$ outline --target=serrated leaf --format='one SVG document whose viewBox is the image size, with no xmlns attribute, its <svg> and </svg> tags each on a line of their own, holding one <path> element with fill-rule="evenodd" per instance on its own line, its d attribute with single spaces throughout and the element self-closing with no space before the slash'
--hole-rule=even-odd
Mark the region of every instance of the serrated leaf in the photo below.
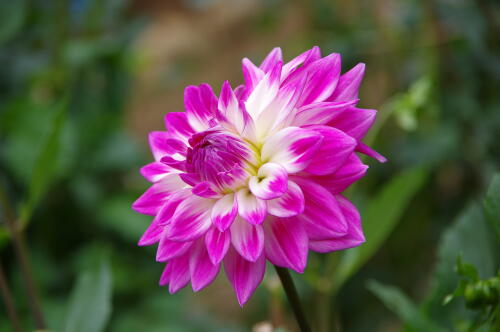
<svg viewBox="0 0 500 332">
<path fill-rule="evenodd" d="M 110 269 L 107 263 L 103 262 L 98 269 L 83 273 L 78 279 L 75 287 L 72 292 L 63 332 L 99 332 L 104 330 L 109 319 L 111 312 L 112 282 Z"/>
<path fill-rule="evenodd" d="M 364 265 L 370 257 L 377 251 L 387 238 L 398 223 L 411 200 L 424 184 L 428 174 L 427 168 L 418 167 L 403 172 L 393 178 L 389 183 L 384 186 L 376 196 L 371 199 L 366 209 L 361 214 L 363 218 L 363 226 L 366 239 L 366 243 L 359 247 L 348 250 L 343 255 L 338 266 L 334 281 L 334 289 L 338 290 L 342 284 Z"/>
<path fill-rule="evenodd" d="M 368 283 L 367 288 L 384 303 L 386 307 L 395 313 L 405 324 L 410 331 L 421 332 L 437 332 L 444 331 L 444 329 L 440 327 L 435 323 L 429 320 L 405 294 L 397 288 L 391 286 L 387 286 L 373 280 Z"/>
</svg>

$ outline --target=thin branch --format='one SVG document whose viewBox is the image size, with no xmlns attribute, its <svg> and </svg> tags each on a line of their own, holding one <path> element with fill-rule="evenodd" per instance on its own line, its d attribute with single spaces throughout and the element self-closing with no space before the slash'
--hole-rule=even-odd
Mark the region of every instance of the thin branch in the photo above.
<svg viewBox="0 0 500 332">
<path fill-rule="evenodd" d="M 9 205 L 8 200 L 4 192 L 0 189 L 0 204 L 5 218 L 6 225 L 11 235 L 13 245 L 18 261 L 28 295 L 30 309 L 34 317 L 36 328 L 42 330 L 46 328 L 45 322 L 42 311 L 35 282 L 34 282 L 32 270 L 28 256 L 23 233 L 18 230 L 17 224 L 15 221 L 14 214 Z"/>
<path fill-rule="evenodd" d="M 12 324 L 13 330 L 17 332 L 22 332 L 22 330 L 18 314 L 15 308 L 13 299 L 12 294 L 8 286 L 7 280 L 5 276 L 1 262 L 0 263 L 0 292 L 2 296 L 7 312 Z"/>
</svg>

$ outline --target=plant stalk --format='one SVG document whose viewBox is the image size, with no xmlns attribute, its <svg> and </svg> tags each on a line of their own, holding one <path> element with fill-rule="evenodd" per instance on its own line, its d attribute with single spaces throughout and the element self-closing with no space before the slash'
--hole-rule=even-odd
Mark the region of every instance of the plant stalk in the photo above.
<svg viewBox="0 0 500 332">
<path fill-rule="evenodd" d="M 35 325 L 38 330 L 44 330 L 46 327 L 40 303 L 37 289 L 34 280 L 23 234 L 18 228 L 15 221 L 14 215 L 8 203 L 7 198 L 4 192 L 0 189 L 0 203 L 5 219 L 6 225 L 11 235 L 13 245 L 17 258 L 28 296 L 30 309 L 34 317 Z"/>
<path fill-rule="evenodd" d="M 301 305 L 300 299 L 288 269 L 276 266 L 275 268 L 282 284 L 298 324 L 300 328 L 301 332 L 311 332 L 311 329 L 308 323 Z"/>
<path fill-rule="evenodd" d="M 22 330 L 18 314 L 15 308 L 13 299 L 12 294 L 8 286 L 7 280 L 5 276 L 1 262 L 0 263 L 0 292 L 2 296 L 9 318 L 12 324 L 13 330 L 17 332 L 22 332 Z"/>
</svg>

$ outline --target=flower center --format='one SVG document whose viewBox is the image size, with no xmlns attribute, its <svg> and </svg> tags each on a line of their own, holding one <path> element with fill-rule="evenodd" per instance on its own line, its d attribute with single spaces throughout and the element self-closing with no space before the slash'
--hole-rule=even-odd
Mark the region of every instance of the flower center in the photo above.
<svg viewBox="0 0 500 332">
<path fill-rule="evenodd" d="M 188 149 L 186 159 L 186 172 L 198 174 L 201 180 L 210 182 L 223 190 L 230 189 L 234 189 L 242 185 L 250 175 L 248 171 L 251 166 L 252 153 L 248 145 L 237 137 L 227 133 L 217 130 L 209 130 L 193 135 L 189 140 L 190 147 Z"/>
</svg>

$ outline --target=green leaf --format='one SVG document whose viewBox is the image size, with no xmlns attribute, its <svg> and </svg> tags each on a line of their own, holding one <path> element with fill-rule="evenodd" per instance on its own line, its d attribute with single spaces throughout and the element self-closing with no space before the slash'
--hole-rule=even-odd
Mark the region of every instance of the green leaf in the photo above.
<svg viewBox="0 0 500 332">
<path fill-rule="evenodd" d="M 30 182 L 27 197 L 21 209 L 20 219 L 23 224 L 28 222 L 37 203 L 46 190 L 53 179 L 59 158 L 60 146 L 60 140 L 63 127 L 66 116 L 67 102 L 65 99 L 58 103 L 49 134 L 46 139 L 35 163 Z"/>
<path fill-rule="evenodd" d="M 363 226 L 366 239 L 366 243 L 359 247 L 348 250 L 343 255 L 337 268 L 337 272 L 334 278 L 334 289 L 338 290 L 344 282 L 363 266 L 366 262 L 379 248 L 384 242 L 400 220 L 403 214 L 411 200 L 424 184 L 428 174 L 427 168 L 417 167 L 405 171 L 394 177 L 389 183 L 385 185 L 377 195 L 371 199 L 365 211 L 362 211 L 363 221 Z"/>
<path fill-rule="evenodd" d="M 73 289 L 65 322 L 64 332 L 99 332 L 104 330 L 109 319 L 111 312 L 112 282 L 110 268 L 106 262 L 102 262 L 99 268 L 94 271 L 89 271 L 82 274 L 77 281 L 75 288 Z"/>
<path fill-rule="evenodd" d="M 14 1 L 0 1 L 0 45 L 6 42 L 12 38 L 21 28 L 24 23 L 26 17 L 27 9 L 26 0 L 16 0 Z"/>
<path fill-rule="evenodd" d="M 494 177 L 486 194 L 483 204 L 486 216 L 496 233 L 498 239 L 500 242 L 500 174 L 496 174 Z"/>
<path fill-rule="evenodd" d="M 475 281 L 479 280 L 479 275 L 478 277 L 477 269 L 471 264 L 464 262 L 462 258 L 462 255 L 459 255 L 456 260 L 456 270 L 458 274 L 471 280 L 471 281 Z"/>
<path fill-rule="evenodd" d="M 368 282 L 367 288 L 383 302 L 387 308 L 394 312 L 406 325 L 406 327 L 411 331 L 420 332 L 426 332 L 445 331 L 433 322 L 429 320 L 405 294 L 395 287 L 387 286 L 372 280 Z"/>
</svg>

